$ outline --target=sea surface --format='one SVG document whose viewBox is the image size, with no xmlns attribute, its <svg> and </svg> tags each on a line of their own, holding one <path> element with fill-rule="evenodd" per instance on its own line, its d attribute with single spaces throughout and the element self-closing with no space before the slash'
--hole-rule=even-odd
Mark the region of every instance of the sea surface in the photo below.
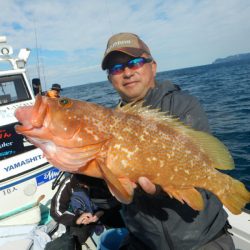
<svg viewBox="0 0 250 250">
<path fill-rule="evenodd" d="M 214 64 L 161 72 L 157 74 L 157 80 L 162 81 L 167 79 L 178 85 L 184 90 L 197 97 L 203 105 L 208 117 L 212 133 L 224 143 L 229 149 L 235 161 L 235 169 L 230 171 L 224 171 L 228 174 L 244 183 L 250 191 L 250 62 L 234 62 L 236 63 Z M 118 103 L 119 97 L 108 81 L 80 85 L 75 87 L 65 88 L 62 93 L 63 96 L 67 96 L 76 99 L 84 100 L 101 104 L 107 107 L 113 107 Z M 250 203 L 247 208 L 250 209 Z"/>
</svg>

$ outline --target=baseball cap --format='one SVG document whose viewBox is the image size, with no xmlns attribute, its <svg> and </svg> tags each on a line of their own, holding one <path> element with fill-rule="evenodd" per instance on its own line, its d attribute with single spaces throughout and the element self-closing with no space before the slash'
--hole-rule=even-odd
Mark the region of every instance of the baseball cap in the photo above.
<svg viewBox="0 0 250 250">
<path fill-rule="evenodd" d="M 128 54 L 130 56 L 134 57 L 138 57 L 142 55 L 144 53 L 148 53 L 146 54 L 151 55 L 150 51 L 148 47 L 136 34 L 130 33 L 119 33 L 114 35 L 113 35 L 108 41 L 107 45 L 102 62 L 102 68 L 103 70 L 107 69 L 107 66 L 108 58 L 111 52 L 118 51 Z"/>
</svg>

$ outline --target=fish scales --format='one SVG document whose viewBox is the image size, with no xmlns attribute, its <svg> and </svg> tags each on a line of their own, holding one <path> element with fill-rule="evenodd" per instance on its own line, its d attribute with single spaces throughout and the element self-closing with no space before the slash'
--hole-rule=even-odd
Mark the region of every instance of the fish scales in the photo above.
<svg viewBox="0 0 250 250">
<path fill-rule="evenodd" d="M 142 103 L 131 104 L 112 110 L 93 103 L 78 101 L 63 97 L 59 99 L 37 96 L 35 105 L 31 107 L 18 108 L 15 113 L 17 118 L 22 125 L 16 126 L 16 131 L 27 137 L 31 143 L 42 149 L 46 158 L 55 166 L 65 171 L 80 173 L 104 179 L 112 192 L 120 202 L 128 203 L 132 201 L 134 186 L 140 176 L 145 176 L 155 184 L 159 184 L 168 195 L 178 200 L 182 203 L 186 203 L 195 210 L 201 210 L 205 207 L 201 194 L 195 188 L 206 189 L 214 193 L 230 211 L 236 214 L 240 213 L 242 209 L 250 200 L 250 194 L 242 183 L 225 174 L 219 172 L 216 168 L 224 170 L 234 168 L 233 160 L 227 148 L 216 138 L 206 133 L 193 130 L 174 118 L 142 106 Z"/>
<path fill-rule="evenodd" d="M 178 177 L 183 175 L 186 180 L 186 185 L 189 186 L 188 180 L 192 184 L 196 181 L 195 174 L 201 175 L 199 166 L 202 166 L 206 160 L 209 161 L 206 157 L 204 161 L 201 156 L 194 160 L 192 155 L 198 151 L 197 147 L 193 146 L 190 141 L 182 142 L 177 132 L 172 128 L 165 126 L 154 124 L 153 126 L 151 120 L 146 120 L 138 119 L 138 116 L 131 116 L 128 118 L 123 115 L 123 119 L 119 119 L 120 123 L 116 131 L 111 131 L 111 134 L 115 134 L 114 138 L 110 146 L 108 157 L 108 165 L 115 174 L 118 168 L 127 169 L 128 172 L 131 169 L 135 169 L 138 171 L 132 171 L 127 174 L 134 182 L 143 174 L 147 177 L 153 179 L 154 182 L 161 185 L 162 183 L 162 178 L 164 178 L 164 182 L 171 182 L 170 177 L 174 178 L 176 185 L 183 184 L 183 179 Z M 119 149 L 119 157 L 114 157 L 117 153 L 115 147 L 113 147 L 117 144 L 121 145 Z M 120 136 L 128 140 L 116 142 L 116 138 Z M 191 152 L 188 154 L 182 154 L 186 151 Z M 192 168 L 196 168 L 196 173 L 193 172 Z M 143 140 L 141 140 L 141 135 L 143 135 Z M 124 160 L 125 158 L 126 164 L 124 164 Z M 162 168 L 163 164 L 166 168 Z M 136 148 L 139 150 L 132 150 Z M 129 153 L 127 152 L 133 152 L 133 154 Z M 194 175 L 190 175 L 191 172 Z"/>
</svg>

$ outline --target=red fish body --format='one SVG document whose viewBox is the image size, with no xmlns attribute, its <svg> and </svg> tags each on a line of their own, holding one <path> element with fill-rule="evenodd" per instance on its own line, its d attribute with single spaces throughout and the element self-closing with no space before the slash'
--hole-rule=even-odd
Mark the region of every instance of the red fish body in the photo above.
<svg viewBox="0 0 250 250">
<path fill-rule="evenodd" d="M 150 179 L 153 183 L 161 185 L 164 191 L 181 202 L 185 202 L 195 210 L 202 210 L 204 206 L 202 197 L 196 188 L 206 189 L 214 193 L 230 211 L 236 214 L 240 213 L 246 203 L 250 202 L 250 194 L 245 188 L 243 184 L 227 175 L 221 173 L 215 169 L 232 169 L 234 166 L 232 158 L 226 147 L 221 142 L 211 135 L 191 129 L 172 117 L 166 116 L 154 110 L 142 107 L 141 103 L 127 106 L 113 110 L 91 103 L 74 100 L 66 98 L 54 99 L 46 97 L 37 96 L 36 102 L 33 107 L 20 108 L 16 110 L 16 117 L 23 124 L 16 127 L 17 132 L 22 133 L 34 144 L 42 149 L 47 159 L 55 166 L 65 171 L 81 173 L 92 176 L 105 179 L 112 193 L 122 202 L 127 203 L 131 202 L 133 195 L 133 188 L 139 177 L 144 176 Z"/>
</svg>

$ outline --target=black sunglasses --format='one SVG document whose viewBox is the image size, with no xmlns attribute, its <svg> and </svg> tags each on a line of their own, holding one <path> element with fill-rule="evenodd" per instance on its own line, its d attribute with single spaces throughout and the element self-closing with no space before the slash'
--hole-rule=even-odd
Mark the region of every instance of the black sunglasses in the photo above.
<svg viewBox="0 0 250 250">
<path fill-rule="evenodd" d="M 124 70 L 127 67 L 134 70 L 141 68 L 145 63 L 149 63 L 153 61 L 153 59 L 151 58 L 138 57 L 128 61 L 128 62 L 121 64 L 116 64 L 107 70 L 108 72 L 108 74 L 115 75 L 121 74 Z"/>
</svg>

